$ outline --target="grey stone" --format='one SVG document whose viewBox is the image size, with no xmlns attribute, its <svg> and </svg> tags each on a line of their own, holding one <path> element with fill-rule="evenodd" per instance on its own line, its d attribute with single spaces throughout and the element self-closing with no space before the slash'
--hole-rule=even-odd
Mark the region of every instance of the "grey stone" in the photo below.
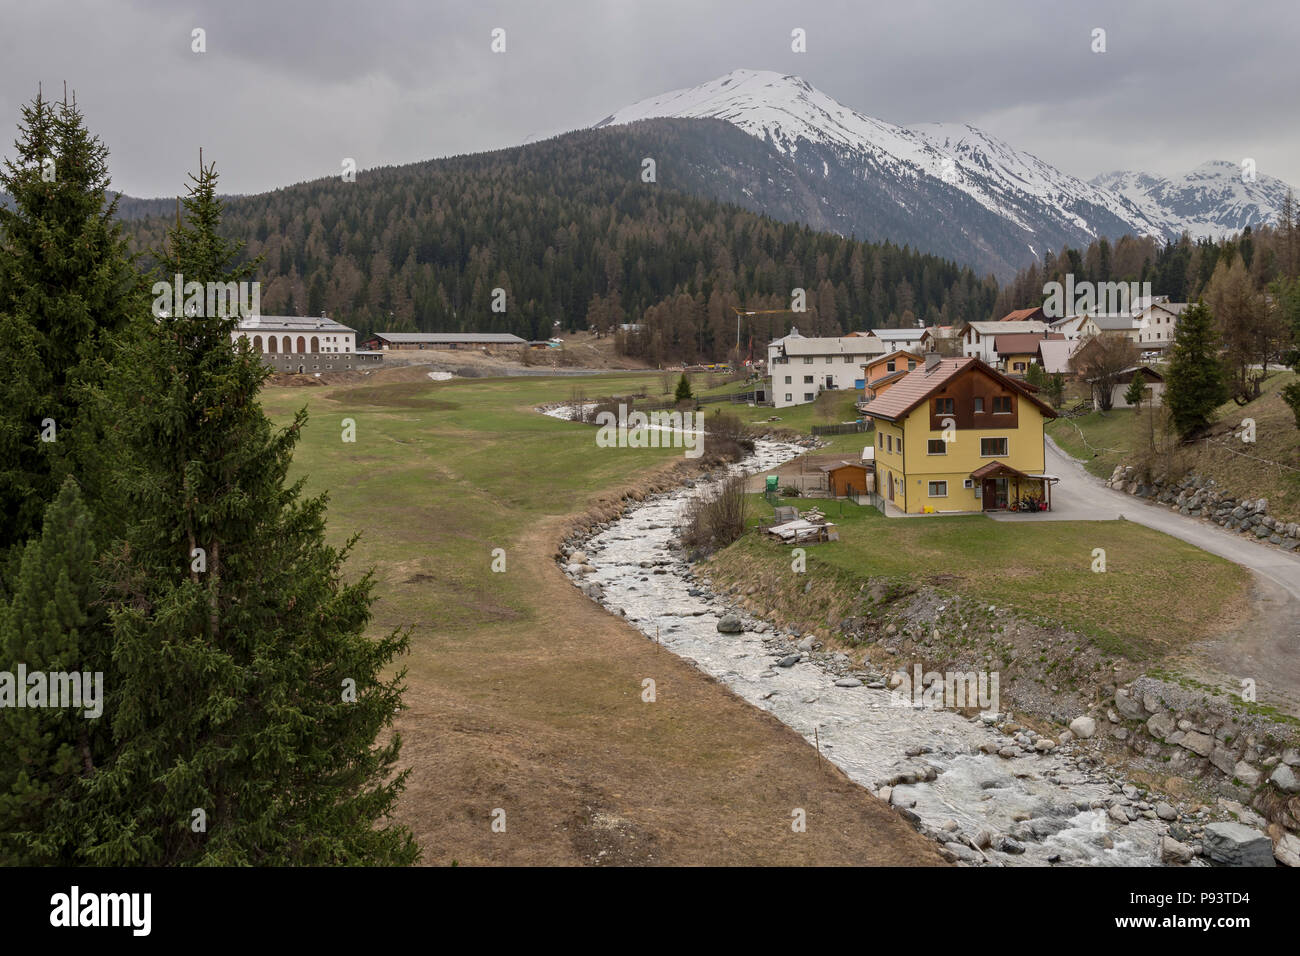
<svg viewBox="0 0 1300 956">
<path fill-rule="evenodd" d="M 1077 717 L 1070 723 L 1069 728 L 1070 732 L 1076 737 L 1084 739 L 1092 737 L 1096 730 L 1096 721 L 1091 717 L 1086 715 Z"/>
<path fill-rule="evenodd" d="M 1286 866 L 1293 867 L 1300 867 L 1300 839 L 1290 833 L 1282 832 L 1274 842 L 1274 855 L 1276 860 Z"/>
<path fill-rule="evenodd" d="M 1277 766 L 1269 777 L 1270 782 L 1285 792 L 1290 793 L 1300 792 L 1300 782 L 1292 768 L 1283 762 Z"/>
<path fill-rule="evenodd" d="M 1164 835 L 1161 842 L 1161 857 L 1163 862 L 1173 864 L 1185 864 L 1191 862 L 1194 855 L 1192 849 L 1168 835 Z"/>
<path fill-rule="evenodd" d="M 1237 762 L 1234 767 L 1232 772 L 1232 776 L 1240 780 L 1246 786 L 1252 788 L 1259 784 L 1261 777 L 1260 771 L 1247 762 L 1243 760 Z"/>
<path fill-rule="evenodd" d="M 717 630 L 722 633 L 733 634 L 742 633 L 744 629 L 741 621 L 738 615 L 732 614 L 726 614 L 717 622 Z"/>
<path fill-rule="evenodd" d="M 1180 743 L 1182 747 L 1200 756 L 1205 757 L 1209 756 L 1212 751 L 1214 742 L 1212 737 L 1201 733 L 1189 732 Z"/>
<path fill-rule="evenodd" d="M 1126 690 L 1116 690 L 1115 699 L 1116 710 L 1126 719 L 1146 719 L 1147 715 L 1140 702 L 1130 697 Z"/>
<path fill-rule="evenodd" d="M 1009 836 L 1002 836 L 997 843 L 997 849 L 1004 853 L 1013 854 L 1021 854 L 1025 852 L 1025 847 L 1017 840 Z"/>
<path fill-rule="evenodd" d="M 1147 722 L 1147 729 L 1150 734 L 1157 739 L 1163 741 L 1167 740 L 1175 731 L 1176 726 L 1171 716 L 1161 713 L 1151 715 Z"/>
<path fill-rule="evenodd" d="M 1275 866 L 1272 841 L 1267 834 L 1235 822 L 1220 822 L 1207 825 L 1202 843 L 1205 855 L 1216 862 L 1232 866 L 1267 867 Z"/>
<path fill-rule="evenodd" d="M 1156 815 L 1161 819 L 1167 821 L 1172 821 L 1177 819 L 1177 812 L 1169 803 L 1161 801 L 1156 804 L 1155 809 Z"/>
<path fill-rule="evenodd" d="M 1229 775 L 1233 773 L 1237 761 L 1235 755 L 1229 750 L 1223 747 L 1217 745 L 1213 748 L 1210 758 L 1212 764 L 1224 774 Z"/>
</svg>

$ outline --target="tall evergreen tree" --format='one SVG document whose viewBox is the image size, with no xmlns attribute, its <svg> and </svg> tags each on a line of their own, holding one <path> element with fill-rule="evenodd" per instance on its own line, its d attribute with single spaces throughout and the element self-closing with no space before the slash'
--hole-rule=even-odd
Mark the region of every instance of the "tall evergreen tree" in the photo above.
<svg viewBox="0 0 1300 956">
<path fill-rule="evenodd" d="M 408 831 L 387 821 L 406 776 L 392 773 L 401 739 L 377 745 L 401 704 L 402 673 L 386 679 L 383 670 L 408 647 L 406 634 L 367 639 L 372 583 L 368 574 L 354 584 L 343 581 L 342 568 L 352 543 L 340 549 L 325 545 L 325 497 L 304 498 L 301 483 L 286 482 L 292 451 L 307 418 L 302 411 L 285 430 L 275 432 L 256 399 L 268 371 L 248 348 L 230 344 L 236 319 L 182 313 L 140 324 L 115 353 L 111 378 L 98 394 L 111 421 L 112 495 L 126 515 L 126 531 L 104 563 L 114 642 L 108 702 L 117 749 L 114 761 L 90 779 L 92 818 L 83 856 L 93 864 L 326 864 L 411 862 L 418 853 Z M 216 169 L 201 165 L 184 202 L 186 220 L 171 232 L 161 255 L 166 272 L 200 283 L 242 281 L 256 264 L 239 265 L 240 247 L 221 238 Z"/>
<path fill-rule="evenodd" d="M 76 459 L 96 454 L 93 439 L 77 440 L 83 423 L 81 390 L 108 338 L 144 306 L 143 292 L 116 215 L 117 200 L 108 196 L 107 148 L 88 130 L 74 99 L 54 104 L 39 95 L 22 109 L 14 155 L 0 171 L 0 188 L 9 193 L 13 207 L 0 209 L 0 369 L 0 532 L 0 550 L 12 548 L 36 532 L 46 505 L 54 498 L 64 473 L 76 472 Z"/>
<path fill-rule="evenodd" d="M 1146 397 L 1146 384 L 1145 377 L 1140 369 L 1134 372 L 1129 386 L 1125 393 L 1125 402 L 1137 411 Z"/>
<path fill-rule="evenodd" d="M 1185 310 L 1178 324 L 1173 343 L 1164 396 L 1164 404 L 1169 411 L 1172 423 L 1181 438 L 1187 438 L 1208 425 L 1215 411 L 1229 396 L 1218 354 L 1219 344 L 1212 314 L 1202 301 Z"/>
<path fill-rule="evenodd" d="M 0 864 L 75 864 L 80 835 L 82 784 L 111 744 L 102 714 L 87 716 L 86 710 L 54 707 L 28 708 L 0 707 Z M 11 599 L 0 608 L 0 658 L 10 670 L 23 663 L 29 674 L 40 672 L 106 673 L 109 655 L 102 645 L 92 572 L 96 553 L 91 518 L 75 482 L 68 478 L 45 513 L 42 532 L 23 548 Z"/>
</svg>

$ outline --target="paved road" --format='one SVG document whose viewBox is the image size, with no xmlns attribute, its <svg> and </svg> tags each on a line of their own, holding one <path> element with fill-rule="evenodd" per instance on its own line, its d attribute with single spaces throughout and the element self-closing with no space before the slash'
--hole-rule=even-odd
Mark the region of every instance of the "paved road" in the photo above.
<svg viewBox="0 0 1300 956">
<path fill-rule="evenodd" d="M 1122 517 L 1181 539 L 1248 568 L 1273 581 L 1300 602 L 1300 557 L 1228 532 L 1216 525 L 1179 514 L 1175 511 L 1108 488 L 1102 481 L 1086 472 L 1081 463 L 1069 456 L 1048 439 L 1046 472 L 1061 476 L 1061 481 L 1052 489 L 1053 511 L 1046 514 L 999 513 L 990 515 L 994 520 L 1013 521 L 1068 520 L 1112 520 Z"/>
<path fill-rule="evenodd" d="M 1300 713 L 1300 557 L 1226 531 L 1218 526 L 1107 488 L 1101 480 L 1087 473 L 1081 465 L 1048 439 L 1046 471 L 1062 478 L 1052 491 L 1053 511 L 1048 514 L 997 513 L 989 517 L 1003 521 L 1080 520 L 1113 520 L 1121 517 L 1175 537 L 1252 570 L 1256 576 L 1255 615 L 1239 631 L 1198 645 L 1192 656 L 1229 681 L 1250 676 L 1258 682 L 1261 700 L 1270 698 L 1293 713 Z"/>
</svg>

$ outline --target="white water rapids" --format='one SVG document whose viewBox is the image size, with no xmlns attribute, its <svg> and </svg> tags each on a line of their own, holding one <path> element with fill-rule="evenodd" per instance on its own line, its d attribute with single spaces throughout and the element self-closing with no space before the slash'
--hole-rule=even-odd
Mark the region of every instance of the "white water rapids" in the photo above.
<svg viewBox="0 0 1300 956">
<path fill-rule="evenodd" d="M 982 829 L 993 836 L 993 848 L 983 851 L 988 860 L 1003 865 L 1159 865 L 1159 844 L 1166 825 L 1142 816 L 1124 826 L 1107 817 L 1107 807 L 1119 798 L 1118 785 L 1095 771 L 1078 769 L 1068 751 L 1006 758 L 980 752 L 979 745 L 993 740 L 1003 747 L 1012 740 L 981 721 L 943 709 L 897 706 L 888 690 L 835 686 L 836 675 L 807 659 L 788 667 L 773 666 L 787 651 L 770 646 L 779 633 L 737 610 L 747 627 L 743 634 L 722 634 L 716 629 L 720 616 L 734 609 L 691 576 L 680 552 L 669 548 L 688 496 L 711 492 L 713 485 L 705 482 L 648 499 L 581 545 L 595 573 L 575 575 L 578 585 L 595 581 L 604 589 L 599 602 L 677 655 L 694 662 L 752 705 L 768 711 L 813 743 L 815 729 L 823 755 L 868 789 L 910 769 L 935 779 L 895 785 L 892 802 L 910 807 L 928 829 L 973 837 Z M 769 469 L 805 450 L 796 446 L 759 440 L 754 454 L 730 469 L 749 474 Z M 1024 847 L 1023 854 L 997 850 L 1005 834 Z M 962 846 L 960 856 L 981 862 L 978 852 Z M 568 408 L 547 412 L 568 419 Z"/>
</svg>

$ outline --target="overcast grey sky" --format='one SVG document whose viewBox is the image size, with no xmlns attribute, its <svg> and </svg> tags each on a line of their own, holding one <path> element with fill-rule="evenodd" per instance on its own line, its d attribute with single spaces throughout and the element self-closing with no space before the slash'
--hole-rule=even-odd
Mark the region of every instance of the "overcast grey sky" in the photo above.
<svg viewBox="0 0 1300 956">
<path fill-rule="evenodd" d="M 1300 186 L 1300 1 L 1124 0 L 1068 3 L 1051 0 L 875 0 L 804 2 L 672 0 L 418 2 L 414 0 L 227 0 L 218 3 L 188 0 L 0 0 L 0 150 L 9 156 L 20 103 L 33 97 L 39 81 L 50 91 L 74 88 L 91 127 L 110 146 L 114 187 L 137 197 L 181 192 L 201 144 L 222 174 L 222 191 L 252 193 L 339 172 L 345 156 L 364 168 L 515 145 L 531 137 L 588 125 L 636 99 L 705 81 L 740 67 L 795 73 L 846 105 L 891 122 L 967 121 L 1083 179 L 1116 168 L 1175 174 L 1209 159 L 1255 158 L 1259 170 Z M 797 26 L 807 31 L 807 53 L 792 53 L 789 33 Z M 506 29 L 506 53 L 489 50 L 494 27 Z M 205 29 L 207 53 L 191 52 L 191 30 Z M 1106 29 L 1106 53 L 1091 52 L 1093 28 Z"/>
</svg>

